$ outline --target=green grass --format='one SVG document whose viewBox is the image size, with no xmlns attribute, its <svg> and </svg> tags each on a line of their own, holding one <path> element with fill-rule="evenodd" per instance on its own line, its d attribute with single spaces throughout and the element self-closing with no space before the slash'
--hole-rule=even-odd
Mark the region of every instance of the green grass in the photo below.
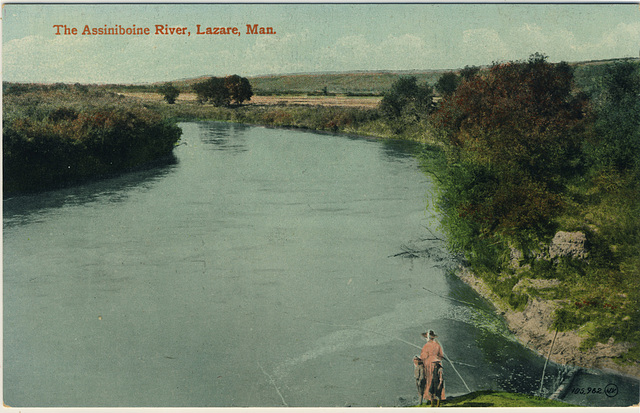
<svg viewBox="0 0 640 413">
<path fill-rule="evenodd" d="M 191 102 L 176 102 L 173 106 L 160 101 L 148 101 L 143 105 L 166 118 L 182 121 L 220 121 L 288 128 L 295 128 L 342 133 L 387 139 L 401 139 L 419 142 L 429 142 L 433 140 L 432 131 L 425 122 L 409 125 L 402 125 L 402 129 L 395 126 L 381 115 L 378 109 L 302 105 L 264 106 L 217 107 L 207 104 L 199 104 Z"/>
<path fill-rule="evenodd" d="M 112 94 L 87 90 L 71 86 L 55 88 L 19 88 L 3 96 L 3 189 L 6 193 L 42 190 L 124 171 L 170 156 L 175 144 L 179 139 L 181 131 L 175 124 L 137 102 Z"/>
<path fill-rule="evenodd" d="M 497 391 L 478 391 L 466 395 L 448 399 L 442 402 L 440 407 L 568 407 L 575 406 L 564 402 L 520 394 Z M 425 405 L 415 407 L 430 407 L 430 403 Z"/>
</svg>

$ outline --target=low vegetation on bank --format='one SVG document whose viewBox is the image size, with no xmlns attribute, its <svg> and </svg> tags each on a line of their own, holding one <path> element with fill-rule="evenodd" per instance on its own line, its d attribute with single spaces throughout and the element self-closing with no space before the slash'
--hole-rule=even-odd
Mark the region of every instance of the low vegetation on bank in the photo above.
<svg viewBox="0 0 640 413">
<path fill-rule="evenodd" d="M 46 189 L 70 182 L 123 171 L 170 155 L 181 134 L 181 130 L 171 121 L 138 103 L 122 98 L 115 94 L 99 91 L 92 91 L 80 85 L 61 85 L 45 86 L 5 84 L 3 102 L 3 189 L 5 194 L 16 192 Z"/>
<path fill-rule="evenodd" d="M 477 391 L 466 395 L 447 399 L 441 403 L 441 407 L 472 407 L 476 408 L 483 407 L 506 407 L 510 408 L 517 407 L 572 407 L 573 405 L 558 401 L 532 396 L 520 394 L 496 391 Z M 429 403 L 424 405 L 415 407 L 430 407 Z"/>
</svg>

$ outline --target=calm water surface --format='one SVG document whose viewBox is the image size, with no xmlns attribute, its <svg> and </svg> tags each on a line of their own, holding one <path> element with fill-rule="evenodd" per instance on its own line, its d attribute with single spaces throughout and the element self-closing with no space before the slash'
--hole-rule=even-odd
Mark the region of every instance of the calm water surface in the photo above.
<svg viewBox="0 0 640 413">
<path fill-rule="evenodd" d="M 448 272 L 453 264 L 437 234 L 437 218 L 429 205 L 432 185 L 403 147 L 371 140 L 216 123 L 184 123 L 183 138 L 173 161 L 142 171 L 76 187 L 4 200 L 4 403 L 15 406 L 399 406 L 417 401 L 411 358 L 424 343 L 419 333 L 434 328 L 453 365 L 444 363 L 448 395 L 489 388 L 528 392 L 537 391 L 544 361 L 514 342 L 478 296 Z M 552 364 L 547 369 L 546 384 L 552 391 L 563 369 Z M 422 251 L 417 259 L 401 253 L 409 250 Z"/>
</svg>

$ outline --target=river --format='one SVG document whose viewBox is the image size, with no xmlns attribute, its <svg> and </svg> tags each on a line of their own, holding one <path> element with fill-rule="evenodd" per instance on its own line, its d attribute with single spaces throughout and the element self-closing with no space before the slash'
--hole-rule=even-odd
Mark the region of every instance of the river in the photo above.
<svg viewBox="0 0 640 413">
<path fill-rule="evenodd" d="M 171 160 L 142 170 L 58 190 L 3 199 L 4 402 L 13 407 L 136 406 L 160 407 L 402 406 L 417 402 L 411 359 L 424 343 L 420 333 L 435 329 L 449 359 L 444 363 L 447 394 L 453 396 L 480 389 L 500 389 L 530 393 L 538 390 L 544 360 L 518 344 L 491 311 L 490 306 L 451 273 L 454 262 L 440 238 L 430 195 L 434 188 L 404 144 L 333 135 L 210 122 L 182 123 L 183 137 Z M 556 388 L 566 368 L 551 363 L 546 369 L 545 389 L 548 393 Z M 622 396 L 578 399 L 576 403 L 591 405 L 627 405 Z M 637 383 L 610 375 L 596 382 L 603 386 L 616 379 L 622 391 L 637 391 Z"/>
</svg>

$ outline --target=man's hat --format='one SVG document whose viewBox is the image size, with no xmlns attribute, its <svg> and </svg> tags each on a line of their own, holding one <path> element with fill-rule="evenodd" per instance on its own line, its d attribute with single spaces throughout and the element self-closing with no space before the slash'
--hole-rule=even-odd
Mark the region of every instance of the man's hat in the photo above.
<svg viewBox="0 0 640 413">
<path fill-rule="evenodd" d="M 433 330 L 429 330 L 429 332 L 427 333 L 422 333 L 422 337 L 423 336 L 427 338 L 433 338 L 438 337 L 434 332 Z"/>
</svg>

